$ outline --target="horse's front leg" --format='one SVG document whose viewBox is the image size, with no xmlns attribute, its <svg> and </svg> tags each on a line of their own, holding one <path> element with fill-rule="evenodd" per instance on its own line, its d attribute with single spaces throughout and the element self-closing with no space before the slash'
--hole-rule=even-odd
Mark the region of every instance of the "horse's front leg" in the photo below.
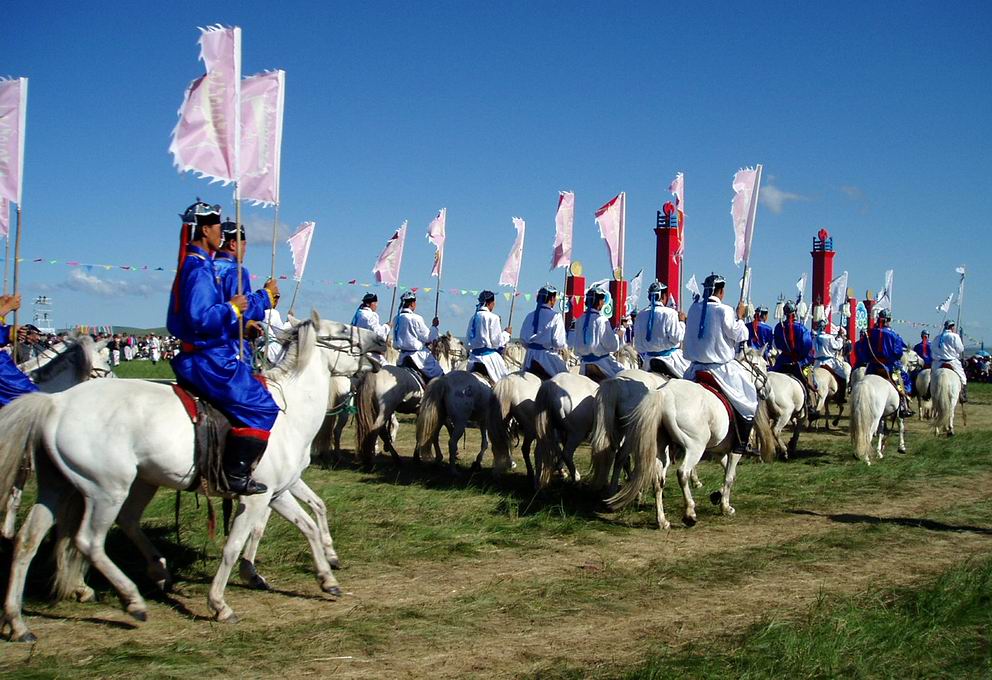
<svg viewBox="0 0 992 680">
<path fill-rule="evenodd" d="M 472 466 L 472 471 L 481 471 L 482 467 L 482 462 L 484 455 L 488 449 L 489 443 L 485 425 L 480 425 L 481 439 L 481 443 L 480 450 Z"/>
<path fill-rule="evenodd" d="M 695 503 L 692 495 L 691 486 L 691 471 L 702 455 L 701 449 L 692 456 L 690 451 L 686 451 L 684 456 L 677 469 L 677 478 L 683 494 L 685 506 L 684 505 L 683 521 L 686 526 L 691 527 L 697 523 L 697 518 L 695 508 Z"/>
<path fill-rule="evenodd" d="M 898 418 L 899 444 L 898 452 L 903 453 L 907 453 L 907 449 L 905 443 L 905 431 L 904 418 Z"/>
<path fill-rule="evenodd" d="M 274 510 L 298 528 L 304 535 L 310 544 L 320 586 L 323 591 L 334 596 L 338 596 L 342 594 L 340 586 L 333 574 L 324 552 L 319 529 L 314 521 L 303 509 L 292 495 L 283 493 L 272 499 L 271 505 Z"/>
<path fill-rule="evenodd" d="M 733 516 L 735 511 L 730 502 L 732 488 L 736 478 L 736 470 L 738 462 L 741 458 L 740 454 L 729 452 L 722 457 L 720 462 L 724 470 L 724 482 L 720 490 L 711 494 L 710 500 L 715 504 L 719 503 L 721 506 L 721 512 L 726 516 Z"/>
<path fill-rule="evenodd" d="M 246 542 L 246 545 L 239 563 L 239 576 L 245 584 L 252 588 L 262 590 L 269 590 L 270 586 L 265 578 L 257 572 L 255 562 L 258 549 L 271 514 L 271 507 L 266 507 L 264 514 L 258 523 L 252 527 Z"/>
<path fill-rule="evenodd" d="M 301 478 L 291 486 L 289 490 L 297 499 L 307 504 L 314 516 L 320 535 L 325 556 L 331 568 L 340 569 L 340 560 L 334 548 L 328 521 L 326 504 Z"/>
<path fill-rule="evenodd" d="M 663 504 L 663 490 L 666 482 L 668 467 L 668 461 L 667 456 L 665 461 L 658 459 L 655 460 L 655 470 L 654 483 L 656 506 L 656 517 L 659 529 L 666 530 L 670 529 L 671 525 L 665 516 Z"/>
<path fill-rule="evenodd" d="M 232 623 L 237 623 L 237 617 L 232 609 L 225 601 L 224 594 L 231 572 L 240 555 L 251 532 L 264 519 L 272 499 L 271 492 L 239 498 L 240 504 L 222 552 L 221 563 L 211 585 L 208 596 L 208 607 L 218 621 Z"/>
</svg>

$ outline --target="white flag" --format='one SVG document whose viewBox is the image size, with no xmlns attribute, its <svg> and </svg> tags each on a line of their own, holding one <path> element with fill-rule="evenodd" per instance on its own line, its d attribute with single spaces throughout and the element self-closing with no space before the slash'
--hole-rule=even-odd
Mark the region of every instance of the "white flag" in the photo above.
<svg viewBox="0 0 992 680">
<path fill-rule="evenodd" d="M 956 268 L 956 273 L 960 274 L 960 279 L 958 295 L 957 300 L 957 304 L 960 309 L 962 303 L 964 292 L 964 288 L 966 272 L 965 265 L 962 265 Z"/>
<path fill-rule="evenodd" d="M 731 212 L 734 227 L 735 237 L 734 263 L 738 264 L 749 259 L 756 216 L 756 209 L 760 188 L 762 167 L 759 163 L 754 169 L 741 169 L 735 174 L 732 184 L 734 195 Z"/>
<path fill-rule="evenodd" d="M 831 304 L 831 312 L 842 312 L 843 308 L 847 301 L 847 293 L 849 277 L 848 272 L 844 271 L 831 282 L 829 287 Z"/>
<path fill-rule="evenodd" d="M 881 311 L 884 309 L 892 310 L 893 276 L 895 270 L 887 270 L 885 276 L 885 281 L 883 289 L 878 292 L 876 302 L 873 308 L 876 311 Z"/>
<path fill-rule="evenodd" d="M 574 193 L 562 191 L 559 195 L 559 201 L 555 219 L 556 231 L 551 266 L 551 270 L 561 267 L 568 267 L 571 263 L 573 226 L 574 218 Z"/>
<path fill-rule="evenodd" d="M 693 274 L 686 285 L 686 289 L 688 290 L 697 298 L 701 297 L 702 293 L 698 285 L 695 275 Z"/>
<path fill-rule="evenodd" d="M 946 315 L 949 311 L 952 305 L 952 301 L 954 297 L 953 293 L 948 296 L 942 304 L 938 305 L 936 309 Z"/>
<path fill-rule="evenodd" d="M 440 278 L 443 264 L 444 245 L 446 237 L 446 208 L 442 208 L 437 215 L 428 226 L 427 236 L 429 241 L 436 247 L 434 262 L 431 275 Z"/>
<path fill-rule="evenodd" d="M 796 287 L 798 291 L 797 303 L 804 300 L 806 284 L 807 284 L 807 273 L 804 272 L 801 276 L 796 283 Z"/>
<path fill-rule="evenodd" d="M 634 276 L 629 285 L 629 293 L 626 302 L 626 307 L 628 311 L 637 309 L 638 305 L 639 297 L 642 286 L 643 274 L 643 268 Z"/>
<path fill-rule="evenodd" d="M 517 233 L 515 241 L 505 263 L 499 279 L 499 285 L 505 286 L 509 286 L 516 289 L 518 284 L 524 244 L 525 230 L 525 221 L 521 218 L 514 217 L 512 221 Z"/>
</svg>

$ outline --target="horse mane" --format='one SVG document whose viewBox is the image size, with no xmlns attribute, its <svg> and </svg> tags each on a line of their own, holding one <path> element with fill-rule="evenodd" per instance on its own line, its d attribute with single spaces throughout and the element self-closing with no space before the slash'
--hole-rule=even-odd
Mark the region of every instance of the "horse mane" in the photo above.
<svg viewBox="0 0 992 680">
<path fill-rule="evenodd" d="M 309 361 L 313 347 L 313 343 L 307 343 L 301 347 L 300 339 L 305 329 L 314 329 L 314 323 L 312 318 L 294 325 L 292 328 L 279 331 L 279 340 L 284 349 L 280 362 L 263 373 L 269 379 L 290 378 L 298 376 Z"/>
<path fill-rule="evenodd" d="M 74 382 L 82 382 L 88 378 L 92 369 L 92 356 L 88 350 L 94 343 L 89 336 L 73 337 L 60 344 L 65 348 L 60 351 L 56 350 L 54 346 L 46 349 L 57 353 L 36 368 L 30 371 L 31 376 L 36 383 L 43 383 L 48 381 L 63 370 L 66 362 L 70 363 L 74 370 Z"/>
</svg>

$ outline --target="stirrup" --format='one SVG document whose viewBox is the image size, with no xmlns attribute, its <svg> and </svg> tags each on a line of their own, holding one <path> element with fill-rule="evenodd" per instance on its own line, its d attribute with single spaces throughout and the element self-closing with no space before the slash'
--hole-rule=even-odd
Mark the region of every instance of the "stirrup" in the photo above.
<svg viewBox="0 0 992 680">
<path fill-rule="evenodd" d="M 267 492 L 267 485 L 257 481 L 249 476 L 244 478 L 236 478 L 234 479 L 228 478 L 228 491 L 233 494 L 241 496 L 255 495 Z"/>
</svg>

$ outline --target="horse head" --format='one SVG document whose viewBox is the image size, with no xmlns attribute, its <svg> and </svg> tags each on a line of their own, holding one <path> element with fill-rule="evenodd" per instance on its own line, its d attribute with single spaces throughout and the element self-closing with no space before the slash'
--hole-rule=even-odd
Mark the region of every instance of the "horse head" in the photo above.
<svg viewBox="0 0 992 680">
<path fill-rule="evenodd" d="M 335 321 L 325 320 L 315 326 L 318 330 L 317 344 L 326 355 L 328 362 L 328 370 L 335 376 L 350 377 L 362 372 L 379 370 L 381 363 L 371 355 L 383 355 L 387 349 L 386 341 L 367 329 Z"/>
</svg>

